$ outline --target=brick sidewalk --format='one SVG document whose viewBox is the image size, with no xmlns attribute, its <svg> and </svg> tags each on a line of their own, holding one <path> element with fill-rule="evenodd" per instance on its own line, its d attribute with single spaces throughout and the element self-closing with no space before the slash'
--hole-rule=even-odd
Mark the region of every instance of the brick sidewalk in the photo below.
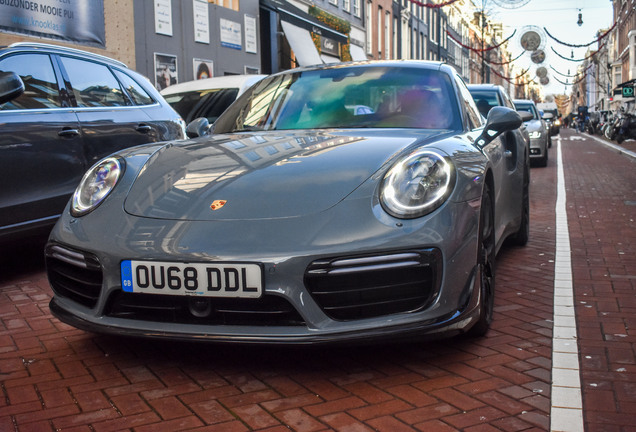
<svg viewBox="0 0 636 432">
<path fill-rule="evenodd" d="M 94 335 L 60 324 L 47 310 L 51 293 L 40 264 L 0 274 L 0 377 L 3 396 L 0 400 L 0 431 L 177 431 L 376 431 L 543 431 L 549 429 L 555 233 L 556 159 L 554 150 L 547 168 L 531 169 L 531 240 L 526 248 L 505 247 L 498 256 L 497 293 L 494 323 L 486 338 L 475 340 L 457 339 L 435 343 L 349 348 L 253 348 L 135 340 Z M 631 431 L 636 423 L 636 379 L 634 373 L 634 305 L 634 252 L 627 241 L 634 238 L 634 191 L 633 162 L 596 144 L 563 140 L 577 307 L 581 345 L 585 413 L 588 430 Z M 611 161 L 613 169 L 602 169 Z"/>
<path fill-rule="evenodd" d="M 621 155 L 591 140 L 563 140 L 566 180 L 568 219 L 572 252 L 572 259 L 583 393 L 584 418 L 589 431 L 636 431 L 636 190 L 636 159 Z"/>
</svg>

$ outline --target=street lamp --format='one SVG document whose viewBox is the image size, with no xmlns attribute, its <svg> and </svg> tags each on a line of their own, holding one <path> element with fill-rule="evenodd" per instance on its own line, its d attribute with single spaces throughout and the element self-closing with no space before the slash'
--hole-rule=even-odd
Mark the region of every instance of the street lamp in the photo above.
<svg viewBox="0 0 636 432">
<path fill-rule="evenodd" d="M 579 9 L 578 17 L 578 21 L 577 22 L 578 26 L 582 26 L 583 22 L 582 17 L 581 9 Z"/>
</svg>

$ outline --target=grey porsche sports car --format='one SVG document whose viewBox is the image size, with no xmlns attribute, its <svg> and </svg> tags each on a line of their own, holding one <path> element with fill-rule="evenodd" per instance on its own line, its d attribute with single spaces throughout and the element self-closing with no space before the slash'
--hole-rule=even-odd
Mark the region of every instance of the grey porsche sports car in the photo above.
<svg viewBox="0 0 636 432">
<path fill-rule="evenodd" d="M 486 333 L 492 319 L 496 253 L 506 238 L 523 245 L 528 239 L 528 150 L 523 141 L 508 138 L 523 123 L 518 113 L 506 107 L 493 107 L 485 123 L 463 81 L 451 67 L 439 63 L 399 61 L 347 63 L 291 70 L 265 78 L 241 96 L 211 127 L 204 118 L 189 124 L 188 133 L 199 138 L 140 146 L 117 152 L 89 169 L 53 231 L 46 248 L 47 273 L 54 295 L 49 308 L 59 320 L 89 331 L 145 337 L 253 343 L 345 343 Z"/>
</svg>

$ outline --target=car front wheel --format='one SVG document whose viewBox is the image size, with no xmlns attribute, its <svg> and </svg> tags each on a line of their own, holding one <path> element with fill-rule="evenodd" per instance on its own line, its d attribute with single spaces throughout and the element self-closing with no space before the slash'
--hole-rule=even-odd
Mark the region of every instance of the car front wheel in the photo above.
<svg viewBox="0 0 636 432">
<path fill-rule="evenodd" d="M 522 196 L 521 223 L 518 231 L 510 239 L 514 245 L 521 246 L 525 246 L 529 239 L 529 227 L 530 223 L 529 221 L 530 215 L 529 206 L 530 208 L 529 191 L 529 169 L 527 165 L 524 169 L 524 174 Z"/>
<path fill-rule="evenodd" d="M 479 303 L 480 311 L 478 320 L 474 326 L 468 331 L 468 336 L 473 337 L 479 337 L 485 335 L 489 328 L 493 317 L 495 285 L 495 241 L 494 218 L 494 208 L 491 189 L 487 184 L 482 195 L 480 221 L 480 225 L 478 265 L 480 298 Z"/>
</svg>

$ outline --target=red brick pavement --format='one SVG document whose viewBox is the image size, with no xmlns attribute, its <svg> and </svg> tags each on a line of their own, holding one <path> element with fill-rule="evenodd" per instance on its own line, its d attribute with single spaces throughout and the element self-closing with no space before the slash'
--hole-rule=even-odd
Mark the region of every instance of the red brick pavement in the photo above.
<svg viewBox="0 0 636 432">
<path fill-rule="evenodd" d="M 6 251 L 1 258 L 0 289 L 0 431 L 179 431 L 326 431 L 540 431 L 549 429 L 555 232 L 556 169 L 554 157 L 547 168 L 533 168 L 531 190 L 531 240 L 526 248 L 504 247 L 499 256 L 495 318 L 488 336 L 477 340 L 456 339 L 440 342 L 352 348 L 253 348 L 135 340 L 89 334 L 60 323 L 49 314 L 48 305 L 51 293 L 45 278 L 37 248 L 33 259 L 32 250 Z M 578 176 L 568 181 L 568 195 L 573 188 L 574 200 L 568 204 L 574 252 L 577 310 L 584 319 L 580 323 L 585 413 L 589 430 L 631 430 L 636 404 L 633 339 L 634 301 L 634 252 L 628 241 L 633 238 L 634 207 L 624 203 L 634 199 L 634 177 L 613 178 L 632 162 L 597 145 L 564 141 L 566 173 Z M 601 169 L 610 160 L 614 169 Z"/>
<path fill-rule="evenodd" d="M 636 159 L 605 149 L 592 139 L 563 141 L 563 158 L 566 175 L 567 207 L 571 247 L 583 395 L 584 418 L 588 431 L 636 431 Z M 629 150 L 636 149 L 631 141 L 623 146 Z"/>
</svg>

